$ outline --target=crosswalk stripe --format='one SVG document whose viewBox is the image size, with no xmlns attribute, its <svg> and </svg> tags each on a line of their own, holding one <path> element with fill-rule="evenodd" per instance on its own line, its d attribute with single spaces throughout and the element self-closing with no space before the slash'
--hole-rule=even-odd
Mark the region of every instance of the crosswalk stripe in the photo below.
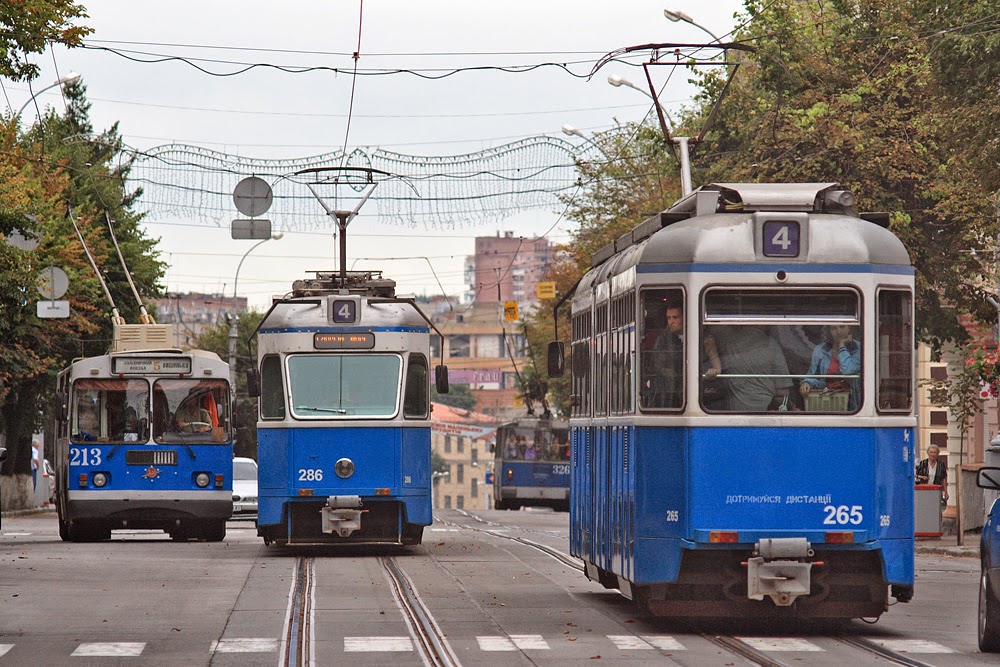
<svg viewBox="0 0 1000 667">
<path fill-rule="evenodd" d="M 765 637 L 736 637 L 741 641 L 747 644 L 753 648 L 760 651 L 819 652 L 825 651 L 824 649 L 806 640 L 797 638 Z"/>
<path fill-rule="evenodd" d="M 957 653 L 957 651 L 935 642 L 926 640 L 898 639 L 879 639 L 869 638 L 869 640 L 885 648 L 896 652 L 905 653 Z"/>
<path fill-rule="evenodd" d="M 481 650 L 486 651 L 513 651 L 518 649 L 527 650 L 548 650 L 550 647 L 541 635 L 509 635 L 509 637 L 495 636 L 477 636 L 476 639 Z"/>
<path fill-rule="evenodd" d="M 0 644 L 0 657 L 1 657 L 11 650 L 14 646 L 14 644 Z"/>
<path fill-rule="evenodd" d="M 663 635 L 644 635 L 640 638 L 657 649 L 670 651 L 675 650 L 686 650 L 683 645 L 671 636 Z"/>
<path fill-rule="evenodd" d="M 345 652 L 408 652 L 413 651 L 413 645 L 410 637 L 344 637 L 344 648 Z"/>
<path fill-rule="evenodd" d="M 279 640 L 266 638 L 241 638 L 237 639 L 227 639 L 211 642 L 210 652 L 215 653 L 250 653 L 277 652 L 278 648 Z"/>
<path fill-rule="evenodd" d="M 70 657 L 135 657 L 140 656 L 145 646 L 145 642 L 95 642 L 93 643 L 81 643 L 74 651 Z"/>
</svg>

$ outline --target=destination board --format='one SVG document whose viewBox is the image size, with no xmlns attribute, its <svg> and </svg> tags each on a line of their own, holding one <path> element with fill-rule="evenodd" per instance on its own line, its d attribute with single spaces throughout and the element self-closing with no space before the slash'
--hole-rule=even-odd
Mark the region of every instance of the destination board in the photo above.
<svg viewBox="0 0 1000 667">
<path fill-rule="evenodd" d="M 314 349 L 372 349 L 375 344 L 375 338 L 373 333 L 314 333 Z"/>
<path fill-rule="evenodd" d="M 169 375 L 190 374 L 192 367 L 191 359 L 187 357 L 112 357 L 112 374 L 125 375 Z"/>
</svg>

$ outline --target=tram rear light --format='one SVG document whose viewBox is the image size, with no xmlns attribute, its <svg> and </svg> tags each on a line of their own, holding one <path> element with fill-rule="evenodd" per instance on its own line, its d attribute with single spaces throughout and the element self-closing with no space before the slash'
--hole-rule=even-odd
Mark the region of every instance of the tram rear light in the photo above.
<svg viewBox="0 0 1000 667">
<path fill-rule="evenodd" d="M 738 543 L 738 532 L 734 531 L 710 531 L 709 536 L 709 543 Z"/>
<path fill-rule="evenodd" d="M 298 495 L 301 496 L 313 496 L 314 494 L 314 489 L 304 489 L 304 488 L 298 490 Z"/>
<path fill-rule="evenodd" d="M 825 543 L 843 544 L 854 543 L 854 532 L 825 532 Z"/>
<path fill-rule="evenodd" d="M 93 475 L 93 482 L 94 486 L 99 487 L 104 487 L 108 481 L 107 474 L 98 472 Z"/>
<path fill-rule="evenodd" d="M 379 488 L 375 489 L 375 494 L 379 496 L 386 496 L 390 495 L 390 489 L 388 488 Z"/>
<path fill-rule="evenodd" d="M 210 476 L 206 473 L 202 472 L 197 474 L 195 478 L 195 482 L 197 486 L 201 488 L 205 488 L 209 485 L 210 481 Z"/>
<path fill-rule="evenodd" d="M 222 488 L 224 484 L 224 474 L 215 474 L 215 480 L 214 484 L 215 488 Z"/>
<path fill-rule="evenodd" d="M 511 468 L 506 471 L 506 475 L 508 482 L 512 481 L 513 477 L 513 472 Z"/>
<path fill-rule="evenodd" d="M 87 488 L 88 484 L 88 475 L 85 473 L 80 473 L 79 476 L 78 484 L 80 488 Z"/>
</svg>

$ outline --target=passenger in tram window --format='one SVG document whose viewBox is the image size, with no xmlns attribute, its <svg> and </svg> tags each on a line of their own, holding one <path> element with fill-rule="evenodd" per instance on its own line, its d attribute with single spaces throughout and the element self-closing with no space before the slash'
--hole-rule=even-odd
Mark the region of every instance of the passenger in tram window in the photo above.
<svg viewBox="0 0 1000 667">
<path fill-rule="evenodd" d="M 703 353 L 700 364 L 701 378 L 700 376 L 701 398 L 703 406 L 709 410 L 724 410 L 726 406 L 727 389 L 725 383 L 718 376 L 722 371 L 722 365 L 715 336 L 710 332 L 706 332 L 703 337 L 702 346 Z"/>
<path fill-rule="evenodd" d="M 734 412 L 764 412 L 770 410 L 789 410 L 789 390 L 793 384 L 789 376 L 786 360 L 780 347 L 760 325 L 720 327 L 715 337 L 724 375 L 744 376 L 726 378 L 728 390 L 727 409 Z"/>
<path fill-rule="evenodd" d="M 520 454 L 517 443 L 514 438 L 509 438 L 506 442 L 505 447 L 504 458 L 508 460 L 514 460 L 519 458 Z"/>
<path fill-rule="evenodd" d="M 861 368 L 861 348 L 859 343 L 853 339 L 850 325 L 832 325 L 827 327 L 828 339 L 816 346 L 813 352 L 808 375 L 815 376 L 838 375 L 859 375 Z M 841 378 L 807 377 L 800 383 L 799 390 L 803 397 L 807 398 L 812 391 L 823 391 L 829 393 L 848 392 L 846 410 L 853 413 L 860 407 L 861 393 L 860 378 Z"/>
<path fill-rule="evenodd" d="M 647 382 L 649 400 L 647 402 L 650 407 L 673 408 L 680 407 L 683 401 L 684 355 L 684 318 L 682 306 L 678 303 L 668 303 L 665 310 L 665 326 L 656 339 L 654 346 L 652 375 Z"/>
<path fill-rule="evenodd" d="M 524 456 L 525 460 L 537 460 L 541 458 L 540 445 L 537 443 L 532 443 L 526 450 Z"/>
</svg>

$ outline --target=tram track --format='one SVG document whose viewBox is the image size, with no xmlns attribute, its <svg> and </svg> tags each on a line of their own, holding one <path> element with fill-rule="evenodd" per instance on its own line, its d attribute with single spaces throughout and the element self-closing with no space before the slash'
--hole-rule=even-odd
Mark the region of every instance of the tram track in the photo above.
<svg viewBox="0 0 1000 667">
<path fill-rule="evenodd" d="M 430 611 L 422 601 L 412 582 L 399 566 L 394 557 L 382 555 L 379 559 L 392 590 L 393 595 L 402 613 L 418 651 L 426 665 L 437 667 L 460 667 L 460 662 L 447 641 L 444 633 L 438 625 Z"/>
<path fill-rule="evenodd" d="M 490 536 L 520 543 L 535 549 L 574 569 L 583 571 L 584 566 L 582 561 L 556 549 L 535 541 L 522 537 L 507 535 L 494 530 L 464 525 L 437 518 L 436 521 L 448 525 L 490 535 Z M 461 512 L 464 516 L 488 525 L 496 525 L 468 513 Z"/>
<path fill-rule="evenodd" d="M 733 636 L 720 635 L 702 632 L 692 628 L 692 633 L 697 635 L 715 645 L 743 658 L 760 667 L 790 667 L 789 664 L 773 658 L 766 653 L 755 648 Z"/>
<path fill-rule="evenodd" d="M 279 663 L 280 667 L 299 667 L 314 664 L 313 647 L 313 611 L 315 576 L 315 559 L 311 557 L 298 557 L 292 579 L 285 625 L 280 653 L 281 657 Z"/>
<path fill-rule="evenodd" d="M 934 667 L 929 663 L 920 661 L 903 654 L 884 647 L 864 638 L 856 637 L 840 637 L 834 636 L 833 639 L 877 656 L 898 665 L 903 665 L 909 667 Z"/>
</svg>

